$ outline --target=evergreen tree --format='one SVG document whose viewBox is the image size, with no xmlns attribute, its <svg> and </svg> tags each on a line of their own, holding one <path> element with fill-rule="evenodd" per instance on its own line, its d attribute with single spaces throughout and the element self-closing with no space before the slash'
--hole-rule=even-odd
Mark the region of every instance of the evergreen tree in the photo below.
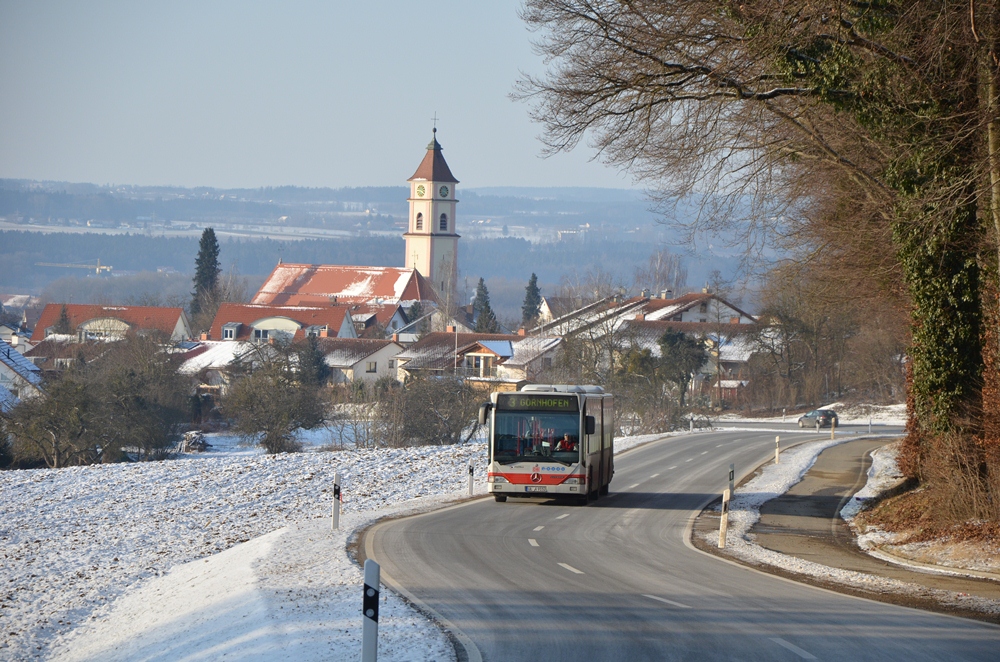
<svg viewBox="0 0 1000 662">
<path fill-rule="evenodd" d="M 473 304 L 474 313 L 478 313 L 476 320 L 475 331 L 481 333 L 495 333 L 499 332 L 499 325 L 490 304 L 488 291 L 483 278 L 480 278 L 477 286 L 476 295 Z"/>
<path fill-rule="evenodd" d="M 659 341 L 661 352 L 661 363 L 664 377 L 668 380 L 673 382 L 678 386 L 680 407 L 683 407 L 686 392 L 693 376 L 708 360 L 708 353 L 703 345 L 696 339 L 677 331 L 666 331 Z"/>
<path fill-rule="evenodd" d="M 541 298 L 540 290 L 537 284 L 537 276 L 533 272 L 526 287 L 526 292 L 522 307 L 522 325 L 526 328 L 533 324 L 540 314 Z"/>
<path fill-rule="evenodd" d="M 60 315 L 56 323 L 54 330 L 56 334 L 71 334 L 73 331 L 68 315 L 68 310 L 64 303 L 61 308 Z"/>
<path fill-rule="evenodd" d="M 201 313 L 205 299 L 215 292 L 221 270 L 219 260 L 219 245 L 213 228 L 206 228 L 201 237 L 198 255 L 196 259 L 196 270 L 194 280 L 194 290 L 192 294 L 191 313 L 195 315 Z"/>
</svg>

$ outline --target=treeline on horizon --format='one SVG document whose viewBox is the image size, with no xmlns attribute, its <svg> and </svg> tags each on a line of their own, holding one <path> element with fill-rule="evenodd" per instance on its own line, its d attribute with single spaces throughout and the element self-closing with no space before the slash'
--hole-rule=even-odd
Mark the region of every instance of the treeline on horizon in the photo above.
<svg viewBox="0 0 1000 662">
<path fill-rule="evenodd" d="M 60 278 L 86 275 L 85 270 L 35 266 L 38 262 L 59 263 L 94 263 L 98 258 L 117 272 L 155 271 L 164 268 L 192 274 L 198 247 L 198 237 L 153 237 L 140 234 L 44 233 L 0 230 L 0 262 L 6 266 L 0 284 L 3 291 L 39 293 L 48 283 Z M 577 241 L 536 244 L 517 238 L 463 239 L 459 252 L 461 277 L 505 278 L 526 281 L 534 272 L 543 283 L 559 283 L 564 275 L 584 272 L 594 265 L 629 282 L 636 266 L 645 263 L 655 247 L 633 241 Z M 221 239 L 220 262 L 225 270 L 233 268 L 243 276 L 262 276 L 270 273 L 278 261 L 323 264 L 403 266 L 404 241 L 397 237 L 370 236 L 339 239 L 311 239 L 296 241 Z"/>
</svg>

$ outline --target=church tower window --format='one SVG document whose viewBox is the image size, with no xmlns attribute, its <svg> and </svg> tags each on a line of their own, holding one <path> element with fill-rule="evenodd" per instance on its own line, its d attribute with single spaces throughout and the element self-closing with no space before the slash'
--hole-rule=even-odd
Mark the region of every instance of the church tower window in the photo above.
<svg viewBox="0 0 1000 662">
<path fill-rule="evenodd" d="M 448 223 L 447 214 L 443 213 L 440 216 L 440 231 L 447 231 L 448 227 Z"/>
<path fill-rule="evenodd" d="M 422 213 L 417 213 L 415 221 L 415 230 L 419 231 L 423 230 L 423 217 Z"/>
</svg>

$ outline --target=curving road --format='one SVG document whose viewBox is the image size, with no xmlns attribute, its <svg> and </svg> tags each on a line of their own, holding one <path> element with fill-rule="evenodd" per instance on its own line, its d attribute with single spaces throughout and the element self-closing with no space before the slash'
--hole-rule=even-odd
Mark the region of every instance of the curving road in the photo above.
<svg viewBox="0 0 1000 662">
<path fill-rule="evenodd" d="M 753 571 L 694 550 L 684 542 L 689 519 L 725 487 L 729 463 L 736 463 L 738 476 L 773 455 L 774 430 L 702 433 L 659 440 L 618 456 L 611 495 L 586 508 L 554 502 L 478 500 L 420 516 L 381 523 L 365 534 L 365 554 L 381 563 L 384 581 L 430 609 L 466 642 L 471 660 L 627 660 L 719 659 L 748 660 L 996 660 L 1000 654 L 1000 628 L 982 623 L 844 596 Z M 782 445 L 818 436 L 790 430 L 782 433 Z"/>
</svg>

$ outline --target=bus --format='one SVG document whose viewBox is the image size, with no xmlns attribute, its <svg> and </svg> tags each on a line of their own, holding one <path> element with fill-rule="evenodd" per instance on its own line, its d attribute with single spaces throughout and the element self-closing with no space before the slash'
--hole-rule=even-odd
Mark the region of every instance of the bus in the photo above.
<svg viewBox="0 0 1000 662">
<path fill-rule="evenodd" d="M 560 385 L 525 385 L 520 391 L 491 393 L 490 401 L 480 407 L 479 422 L 488 427 L 489 451 L 488 489 L 499 503 L 511 498 L 571 498 L 583 506 L 607 493 L 614 473 L 613 452 L 614 413 L 612 396 L 598 386 Z"/>
</svg>

